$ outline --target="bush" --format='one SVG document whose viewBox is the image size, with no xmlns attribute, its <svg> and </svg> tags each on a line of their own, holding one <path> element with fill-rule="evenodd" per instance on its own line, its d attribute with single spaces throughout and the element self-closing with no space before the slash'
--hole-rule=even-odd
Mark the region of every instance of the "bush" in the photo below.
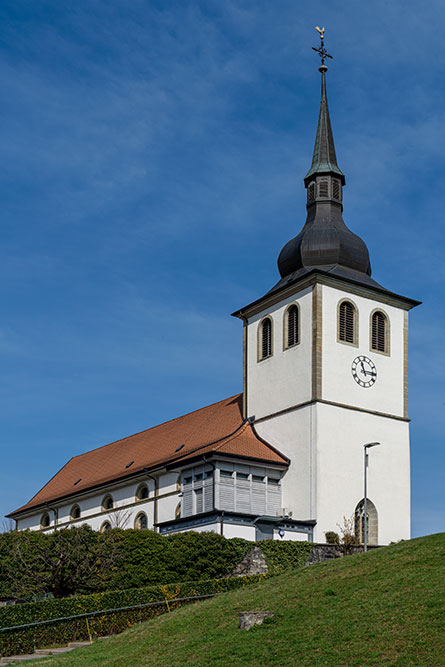
<svg viewBox="0 0 445 667">
<path fill-rule="evenodd" d="M 256 543 L 264 554 L 268 566 L 269 574 L 276 574 L 291 569 L 295 569 L 304 566 L 308 559 L 313 547 L 311 543 L 306 542 L 288 541 L 283 541 L 267 540 Z"/>
<path fill-rule="evenodd" d="M 329 544 L 340 545 L 340 539 L 339 534 L 333 531 L 328 531 L 326 532 L 325 533 L 325 538 L 327 543 Z"/>
<path fill-rule="evenodd" d="M 174 609 L 188 602 L 175 601 L 180 598 L 224 592 L 262 581 L 266 575 L 192 582 L 101 593 L 58 600 L 50 600 L 13 606 L 0 609 L 0 626 L 9 630 L 0 630 L 0 656 L 31 653 L 37 648 L 65 644 L 71 641 L 88 640 L 90 631 L 96 637 L 120 632 L 133 624 Z M 70 616 L 88 613 L 87 617 L 57 621 L 28 628 L 12 627 Z M 99 612 L 158 601 L 161 604 L 135 609 L 125 609 L 104 614 Z"/>
</svg>

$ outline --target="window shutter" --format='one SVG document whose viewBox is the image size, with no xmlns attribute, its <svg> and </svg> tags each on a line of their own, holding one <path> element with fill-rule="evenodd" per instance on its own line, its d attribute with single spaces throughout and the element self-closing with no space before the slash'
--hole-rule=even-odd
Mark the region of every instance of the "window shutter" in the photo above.
<svg viewBox="0 0 445 667">
<path fill-rule="evenodd" d="M 307 200 L 309 204 L 315 201 L 315 183 L 311 183 L 308 188 Z"/>
<path fill-rule="evenodd" d="M 382 312 L 378 311 L 372 314 L 372 336 L 371 345 L 372 349 L 378 351 L 382 352 L 386 352 L 386 325 L 387 327 L 386 316 Z"/>
<path fill-rule="evenodd" d="M 272 329 L 271 320 L 267 318 L 263 321 L 261 335 L 262 333 L 261 346 L 261 358 L 263 359 L 271 356 L 272 352 Z"/>
<path fill-rule="evenodd" d="M 350 343 L 354 343 L 355 341 L 354 337 L 355 329 L 355 307 L 349 302 L 345 301 L 340 304 L 339 311 L 338 334 L 339 340 Z"/>
<path fill-rule="evenodd" d="M 329 195 L 329 183 L 327 179 L 324 179 L 319 182 L 319 197 L 328 197 Z"/>
<path fill-rule="evenodd" d="M 288 317 L 287 340 L 287 346 L 289 347 L 294 345 L 298 343 L 298 323 L 298 314 L 299 316 L 298 308 L 295 304 L 289 308 L 287 316 Z"/>
<path fill-rule="evenodd" d="M 341 194 L 340 181 L 334 178 L 332 182 L 333 186 L 333 198 L 339 200 L 341 199 Z"/>
</svg>

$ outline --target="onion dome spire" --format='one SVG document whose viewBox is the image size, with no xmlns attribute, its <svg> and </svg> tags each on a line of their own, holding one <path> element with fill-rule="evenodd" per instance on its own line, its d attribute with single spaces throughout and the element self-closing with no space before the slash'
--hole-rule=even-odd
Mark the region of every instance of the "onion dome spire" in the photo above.
<svg viewBox="0 0 445 667">
<path fill-rule="evenodd" d="M 345 184 L 345 178 L 337 163 L 336 155 L 326 93 L 326 58 L 333 58 L 327 52 L 324 45 L 324 30 L 317 27 L 320 37 L 320 46 L 314 49 L 321 58 L 321 103 L 311 167 L 305 177 L 304 182 L 307 192 L 307 216 L 305 224 L 300 233 L 283 247 L 278 259 L 278 266 L 282 279 L 274 289 L 283 282 L 300 276 L 315 268 L 369 284 L 376 284 L 371 278 L 371 269 L 368 250 L 364 241 L 349 230 L 342 218 L 342 189 Z"/>
</svg>

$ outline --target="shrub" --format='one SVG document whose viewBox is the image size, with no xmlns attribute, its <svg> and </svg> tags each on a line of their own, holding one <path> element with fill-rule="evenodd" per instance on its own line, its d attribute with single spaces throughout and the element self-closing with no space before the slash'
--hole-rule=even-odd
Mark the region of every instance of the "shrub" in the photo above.
<svg viewBox="0 0 445 667">
<path fill-rule="evenodd" d="M 136 623 L 174 609 L 188 602 L 176 601 L 180 598 L 219 593 L 231 590 L 261 581 L 266 575 L 259 576 L 191 582 L 128 590 L 114 591 L 70 598 L 29 603 L 0 609 L 0 626 L 9 630 L 0 630 L 0 655 L 6 656 L 33 652 L 35 648 L 65 644 L 71 641 L 88 640 L 90 631 L 95 637 L 119 632 Z M 88 615 L 81 618 L 62 620 L 26 628 L 19 627 L 27 624 L 66 617 L 81 614 Z M 128 609 L 123 608 L 159 601 L 160 604 L 147 607 Z M 117 610 L 107 613 L 98 613 L 106 610 Z M 19 626 L 16 630 L 13 626 Z"/>
<path fill-rule="evenodd" d="M 304 566 L 308 559 L 313 547 L 313 544 L 307 542 L 267 540 L 256 543 L 260 548 L 264 555 L 267 563 L 270 574 L 276 574 L 291 569 L 295 569 Z"/>
<path fill-rule="evenodd" d="M 338 534 L 334 531 L 329 531 L 325 532 L 325 538 L 327 543 L 330 544 L 339 545 L 340 543 L 340 538 Z"/>
</svg>

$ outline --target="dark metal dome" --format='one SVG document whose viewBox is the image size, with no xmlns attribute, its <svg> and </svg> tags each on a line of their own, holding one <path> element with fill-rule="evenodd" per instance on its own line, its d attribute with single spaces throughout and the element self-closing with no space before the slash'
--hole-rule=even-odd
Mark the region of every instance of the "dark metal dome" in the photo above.
<svg viewBox="0 0 445 667">
<path fill-rule="evenodd" d="M 340 206 L 331 202 L 321 203 L 312 205 L 309 209 L 306 222 L 301 232 L 283 247 L 278 258 L 278 267 L 282 278 L 303 268 L 307 269 L 317 267 L 328 269 L 337 265 L 371 276 L 369 253 L 366 245 L 362 239 L 349 230 L 342 218 Z"/>
</svg>

